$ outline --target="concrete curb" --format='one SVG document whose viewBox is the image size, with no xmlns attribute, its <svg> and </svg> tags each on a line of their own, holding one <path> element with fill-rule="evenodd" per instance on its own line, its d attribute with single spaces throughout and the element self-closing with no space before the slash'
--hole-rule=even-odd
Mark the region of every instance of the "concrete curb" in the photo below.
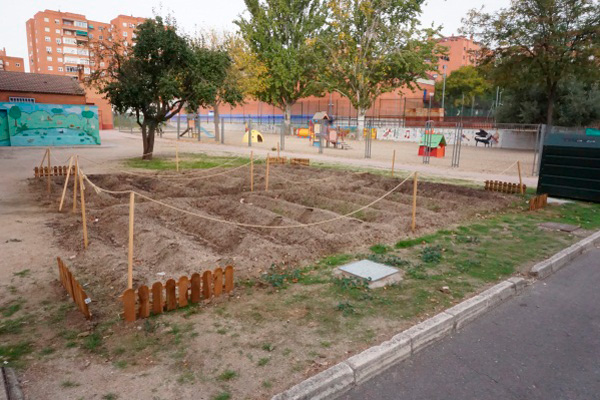
<svg viewBox="0 0 600 400">
<path fill-rule="evenodd" d="M 520 277 L 512 277 L 488 289 L 481 293 L 458 304 L 398 334 L 388 341 L 368 349 L 296 385 L 290 389 L 273 397 L 272 400 L 336 399 L 356 385 L 366 381 L 439 340 L 458 330 L 464 325 L 508 299 L 522 292 L 528 281 Z M 555 272 L 579 255 L 600 243 L 600 230 L 590 236 L 534 266 L 531 271 L 531 275 L 542 279 Z"/>
</svg>

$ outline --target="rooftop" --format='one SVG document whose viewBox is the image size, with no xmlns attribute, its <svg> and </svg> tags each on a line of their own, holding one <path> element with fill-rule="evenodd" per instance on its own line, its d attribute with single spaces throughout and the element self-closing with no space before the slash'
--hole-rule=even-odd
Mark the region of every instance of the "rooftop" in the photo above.
<svg viewBox="0 0 600 400">
<path fill-rule="evenodd" d="M 0 91 L 11 91 L 24 92 L 43 93 L 73 95 L 83 95 L 86 93 L 77 80 L 70 76 L 20 72 L 0 71 Z"/>
</svg>

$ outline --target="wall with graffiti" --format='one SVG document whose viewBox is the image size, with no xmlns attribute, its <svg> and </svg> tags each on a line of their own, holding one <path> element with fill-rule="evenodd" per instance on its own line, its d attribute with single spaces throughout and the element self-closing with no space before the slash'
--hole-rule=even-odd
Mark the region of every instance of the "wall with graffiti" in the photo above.
<svg viewBox="0 0 600 400">
<path fill-rule="evenodd" d="M 0 102 L 0 146 L 61 146 L 84 145 L 100 145 L 98 109 L 96 106 L 78 105 L 64 105 L 33 103 L 6 103 Z"/>
</svg>

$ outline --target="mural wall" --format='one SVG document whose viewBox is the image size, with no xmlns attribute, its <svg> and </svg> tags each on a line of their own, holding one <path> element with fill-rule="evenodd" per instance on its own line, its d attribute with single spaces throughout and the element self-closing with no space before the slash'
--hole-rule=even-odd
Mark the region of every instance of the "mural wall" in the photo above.
<svg viewBox="0 0 600 400">
<path fill-rule="evenodd" d="M 100 145 L 98 109 L 96 106 L 78 105 L 63 105 L 36 103 L 8 103 L 0 102 L 0 146 L 61 146 L 84 145 Z"/>
</svg>

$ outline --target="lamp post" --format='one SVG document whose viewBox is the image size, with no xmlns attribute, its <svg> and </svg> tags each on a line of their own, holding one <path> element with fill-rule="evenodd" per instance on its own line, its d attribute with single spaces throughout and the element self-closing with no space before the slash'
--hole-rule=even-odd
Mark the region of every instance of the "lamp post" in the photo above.
<svg viewBox="0 0 600 400">
<path fill-rule="evenodd" d="M 447 65 L 443 65 L 443 83 L 442 102 L 442 109 L 445 110 L 445 95 L 446 81 L 447 74 L 446 71 Z M 445 111 L 444 110 L 444 115 L 445 113 Z"/>
</svg>

